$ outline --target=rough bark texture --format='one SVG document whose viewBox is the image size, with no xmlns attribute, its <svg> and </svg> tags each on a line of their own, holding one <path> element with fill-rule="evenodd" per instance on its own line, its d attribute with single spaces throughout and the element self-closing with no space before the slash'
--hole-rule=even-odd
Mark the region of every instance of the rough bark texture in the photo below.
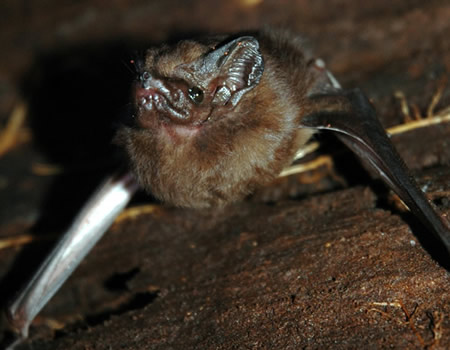
<svg viewBox="0 0 450 350">
<path fill-rule="evenodd" d="M 323 155 L 331 151 L 335 168 L 322 168 L 284 180 L 251 199 L 222 210 L 181 210 L 155 204 L 153 211 L 117 222 L 36 320 L 31 329 L 30 340 L 20 349 L 213 349 L 416 348 L 446 349 L 450 347 L 450 284 L 448 260 L 429 238 L 427 231 L 408 214 L 397 208 L 395 200 L 365 173 L 347 150 L 324 137 Z M 30 233 L 33 242 L 0 250 L 0 301 L 5 303 L 29 275 L 110 166 L 105 160 L 117 111 L 126 105 L 131 74 L 126 70 L 127 50 L 189 33 L 234 31 L 276 23 L 306 34 L 319 57 L 323 57 L 345 87 L 361 86 L 373 101 L 386 128 L 404 122 L 395 91 L 401 90 L 424 116 L 441 79 L 450 72 L 450 6 L 447 1 L 381 1 L 364 4 L 354 1 L 160 1 L 78 2 L 68 6 L 54 0 L 31 4 L 6 0 L 0 5 L 4 20 L 0 25 L 2 56 L 0 60 L 0 121 L 3 125 L 20 97 L 29 108 L 27 123 L 33 139 L 14 148 L 0 158 L 0 241 Z M 450 122 L 413 130 L 393 137 L 396 146 L 429 196 L 450 216 Z M 60 164 L 64 172 L 46 177 L 35 168 L 38 162 Z M 446 88 L 436 110 L 450 105 L 450 89 Z M 140 194 L 133 205 L 151 201 Z M 279 198 L 266 204 L 259 198 Z"/>
</svg>

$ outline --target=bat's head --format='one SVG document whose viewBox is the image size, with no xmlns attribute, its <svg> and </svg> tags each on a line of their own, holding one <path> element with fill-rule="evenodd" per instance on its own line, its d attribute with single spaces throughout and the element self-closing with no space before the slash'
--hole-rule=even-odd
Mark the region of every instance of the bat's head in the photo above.
<svg viewBox="0 0 450 350">
<path fill-rule="evenodd" d="M 157 49 L 148 50 L 144 64 L 140 66 L 135 91 L 138 124 L 144 128 L 152 128 L 157 123 L 162 123 L 176 129 L 190 129 L 194 131 L 215 118 L 219 117 L 237 105 L 245 93 L 257 86 L 263 73 L 264 67 L 262 56 L 259 50 L 258 41 L 252 37 L 241 37 L 223 45 L 213 41 L 205 44 L 195 41 L 183 41 L 172 47 L 165 46 Z"/>
<path fill-rule="evenodd" d="M 142 186 L 160 199 L 180 206 L 202 207 L 226 203 L 249 193 L 256 187 L 273 179 L 286 163 L 278 153 L 288 147 L 278 132 L 285 127 L 279 125 L 283 112 L 279 112 L 272 102 L 280 99 L 263 86 L 268 86 L 263 59 L 258 40 L 250 35 L 224 41 L 209 39 L 201 41 L 182 41 L 172 46 L 164 46 L 147 50 L 145 59 L 139 67 L 134 92 L 136 127 L 123 127 L 118 134 L 117 141 L 125 146 L 138 179 Z"/>
</svg>

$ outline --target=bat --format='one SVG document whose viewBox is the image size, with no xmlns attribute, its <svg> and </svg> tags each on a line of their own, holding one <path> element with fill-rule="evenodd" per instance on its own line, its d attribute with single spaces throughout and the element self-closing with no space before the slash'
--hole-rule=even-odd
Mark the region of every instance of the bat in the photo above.
<svg viewBox="0 0 450 350">
<path fill-rule="evenodd" d="M 297 151 L 318 131 L 331 131 L 384 180 L 450 253 L 450 224 L 433 203 L 426 198 L 395 149 L 376 116 L 376 112 L 367 97 L 358 89 L 344 90 L 321 62 L 306 50 L 300 38 L 288 32 L 265 29 L 259 32 L 225 36 L 214 36 L 191 40 L 184 40 L 172 45 L 164 45 L 147 50 L 144 59 L 136 64 L 137 76 L 132 95 L 135 108 L 131 125 L 123 125 L 117 132 L 115 142 L 123 147 L 129 161 L 128 167 L 107 178 L 92 197 L 28 284 L 5 311 L 8 324 L 21 338 L 26 338 L 31 321 L 54 294 L 107 229 L 128 202 L 137 188 L 141 187 L 163 201 L 177 206 L 199 208 L 222 206 L 242 198 L 274 180 L 286 166 L 291 164 Z"/>
</svg>

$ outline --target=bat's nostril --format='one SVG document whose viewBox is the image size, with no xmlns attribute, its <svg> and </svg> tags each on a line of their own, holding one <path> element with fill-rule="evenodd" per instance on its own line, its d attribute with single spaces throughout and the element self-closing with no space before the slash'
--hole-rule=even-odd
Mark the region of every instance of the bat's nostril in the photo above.
<svg viewBox="0 0 450 350">
<path fill-rule="evenodd" d="M 152 77 L 150 73 L 146 71 L 140 75 L 139 79 L 143 88 L 146 89 L 150 89 L 152 85 Z"/>
<path fill-rule="evenodd" d="M 150 79 L 151 76 L 149 72 L 146 71 L 142 73 L 140 77 L 141 80 L 144 81 Z"/>
</svg>

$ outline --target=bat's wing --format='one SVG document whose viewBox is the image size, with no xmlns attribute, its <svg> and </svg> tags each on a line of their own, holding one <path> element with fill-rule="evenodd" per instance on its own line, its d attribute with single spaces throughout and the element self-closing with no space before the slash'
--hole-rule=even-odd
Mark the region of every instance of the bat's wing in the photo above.
<svg viewBox="0 0 450 350">
<path fill-rule="evenodd" d="M 18 339 L 11 339 L 12 345 L 7 349 L 12 349 L 15 345 L 28 336 L 28 330 L 30 323 L 71 274 L 113 222 L 117 215 L 123 210 L 138 187 L 135 178 L 127 171 L 117 173 L 107 178 L 99 187 L 84 206 L 74 221 L 22 291 L 17 295 L 6 311 L 6 315 L 8 327 L 15 333 L 17 333 Z"/>
<path fill-rule="evenodd" d="M 358 89 L 352 90 L 331 89 L 331 93 L 320 93 L 310 96 L 310 104 L 306 109 L 306 113 L 301 122 L 301 127 L 305 127 L 335 132 L 339 139 L 364 161 L 369 164 L 398 195 L 409 208 L 442 242 L 450 254 L 450 224 L 439 212 L 435 205 L 427 199 L 420 189 L 400 156 L 395 149 L 385 131 L 376 116 L 376 112 L 367 97 Z"/>
</svg>

